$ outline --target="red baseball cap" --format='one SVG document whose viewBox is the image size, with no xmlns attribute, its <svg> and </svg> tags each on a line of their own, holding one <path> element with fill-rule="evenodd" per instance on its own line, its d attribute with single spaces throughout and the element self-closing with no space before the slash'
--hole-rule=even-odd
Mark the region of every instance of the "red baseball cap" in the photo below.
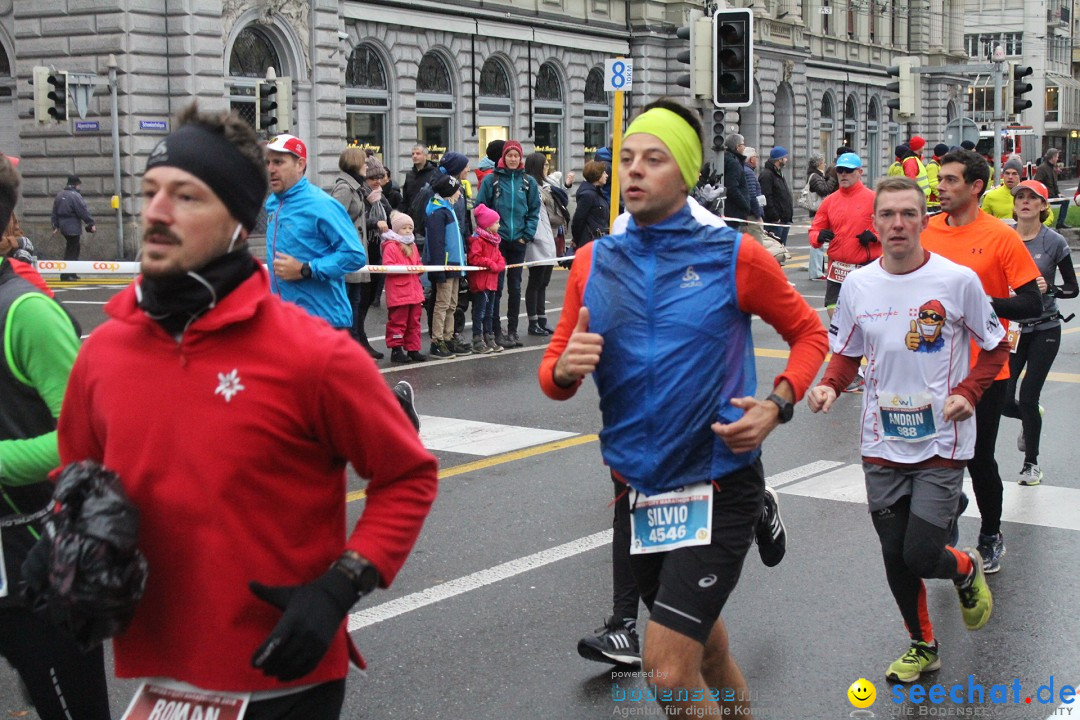
<svg viewBox="0 0 1080 720">
<path fill-rule="evenodd" d="M 306 160 L 307 156 L 306 146 L 300 139 L 294 136 L 286 134 L 282 134 L 274 137 L 270 140 L 266 146 L 268 151 L 282 152 L 291 154 L 295 156 Z"/>
<path fill-rule="evenodd" d="M 1047 187 L 1039 181 L 1035 180 L 1024 180 L 1012 189 L 1012 195 L 1016 196 L 1021 189 L 1028 189 L 1046 201 L 1049 199 L 1049 193 Z"/>
</svg>

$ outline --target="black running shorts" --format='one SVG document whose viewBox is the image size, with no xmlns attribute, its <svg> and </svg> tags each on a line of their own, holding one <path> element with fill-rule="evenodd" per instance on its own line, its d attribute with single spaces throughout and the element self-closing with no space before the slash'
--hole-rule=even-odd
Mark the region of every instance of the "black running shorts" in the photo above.
<svg viewBox="0 0 1080 720">
<path fill-rule="evenodd" d="M 643 600 L 651 612 L 651 620 L 700 642 L 704 645 L 740 575 L 744 559 L 753 542 L 754 530 L 763 510 L 764 478 L 761 464 L 760 460 L 716 481 L 714 490 L 712 544 L 678 549 L 664 553 L 631 555 L 631 566 Z M 627 492 L 617 502 L 615 522 L 630 531 L 630 506 Z"/>
</svg>

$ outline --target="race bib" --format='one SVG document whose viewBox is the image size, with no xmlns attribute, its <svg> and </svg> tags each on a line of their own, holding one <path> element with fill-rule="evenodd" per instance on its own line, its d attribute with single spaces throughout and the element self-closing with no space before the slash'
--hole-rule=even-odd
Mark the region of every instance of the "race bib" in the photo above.
<svg viewBox="0 0 1080 720">
<path fill-rule="evenodd" d="M 1007 339 L 1009 343 L 1011 353 L 1016 353 L 1021 333 L 1019 325 L 1015 323 L 1011 323 L 1007 335 Z"/>
<path fill-rule="evenodd" d="M 838 261 L 832 261 L 829 266 L 827 279 L 837 283 L 843 283 L 849 273 L 860 266 L 853 263 L 846 263 Z"/>
<path fill-rule="evenodd" d="M 631 505 L 631 554 L 644 554 L 664 552 L 684 547 L 706 545 L 711 542 L 713 489 L 711 483 L 706 482 L 684 487 L 673 491 L 647 497 L 631 489 L 629 498 Z"/>
<path fill-rule="evenodd" d="M 927 440 L 937 436 L 934 412 L 930 394 L 926 392 L 908 395 L 884 392 L 879 395 L 879 408 L 883 432 L 886 439 L 910 442 L 918 442 Z"/>
<path fill-rule="evenodd" d="M 231 693 L 182 689 L 170 686 L 169 682 L 144 682 L 132 700 L 122 720 L 166 720 L 183 718 L 187 720 L 242 720 L 250 700 L 250 693 Z"/>
</svg>

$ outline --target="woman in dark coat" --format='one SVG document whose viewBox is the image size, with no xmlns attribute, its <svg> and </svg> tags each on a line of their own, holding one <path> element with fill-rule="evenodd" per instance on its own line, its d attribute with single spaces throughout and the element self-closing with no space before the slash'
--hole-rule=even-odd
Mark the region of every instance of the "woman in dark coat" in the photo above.
<svg viewBox="0 0 1080 720">
<path fill-rule="evenodd" d="M 608 178 L 608 173 L 605 163 L 594 160 L 586 164 L 583 171 L 585 182 L 581 183 L 576 195 L 576 208 L 571 223 L 571 230 L 575 248 L 580 247 L 609 232 L 610 210 L 609 204 L 602 194 L 602 190 Z"/>
</svg>

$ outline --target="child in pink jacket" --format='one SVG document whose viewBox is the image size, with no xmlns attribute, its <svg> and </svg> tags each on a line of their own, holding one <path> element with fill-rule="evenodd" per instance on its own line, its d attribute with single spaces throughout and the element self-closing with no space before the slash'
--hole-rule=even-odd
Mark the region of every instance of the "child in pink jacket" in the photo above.
<svg viewBox="0 0 1080 720">
<path fill-rule="evenodd" d="M 421 341 L 420 321 L 424 299 L 423 290 L 417 273 L 387 273 L 385 283 L 386 303 L 388 315 L 385 335 L 387 347 L 391 349 L 391 362 L 400 363 L 427 361 L 427 356 L 420 353 Z M 420 265 L 421 261 L 415 243 L 413 221 L 409 215 L 397 212 L 391 218 L 391 229 L 383 233 L 381 247 L 383 265 Z"/>
<path fill-rule="evenodd" d="M 473 308 L 473 334 L 472 349 L 474 353 L 502 352 L 503 348 L 495 342 L 494 327 L 497 310 L 496 294 L 499 273 L 505 269 L 505 260 L 500 251 L 499 216 L 497 212 L 483 204 L 477 204 L 474 210 L 477 232 L 468 239 L 467 264 L 487 269 L 469 272 L 468 280 Z"/>
</svg>

